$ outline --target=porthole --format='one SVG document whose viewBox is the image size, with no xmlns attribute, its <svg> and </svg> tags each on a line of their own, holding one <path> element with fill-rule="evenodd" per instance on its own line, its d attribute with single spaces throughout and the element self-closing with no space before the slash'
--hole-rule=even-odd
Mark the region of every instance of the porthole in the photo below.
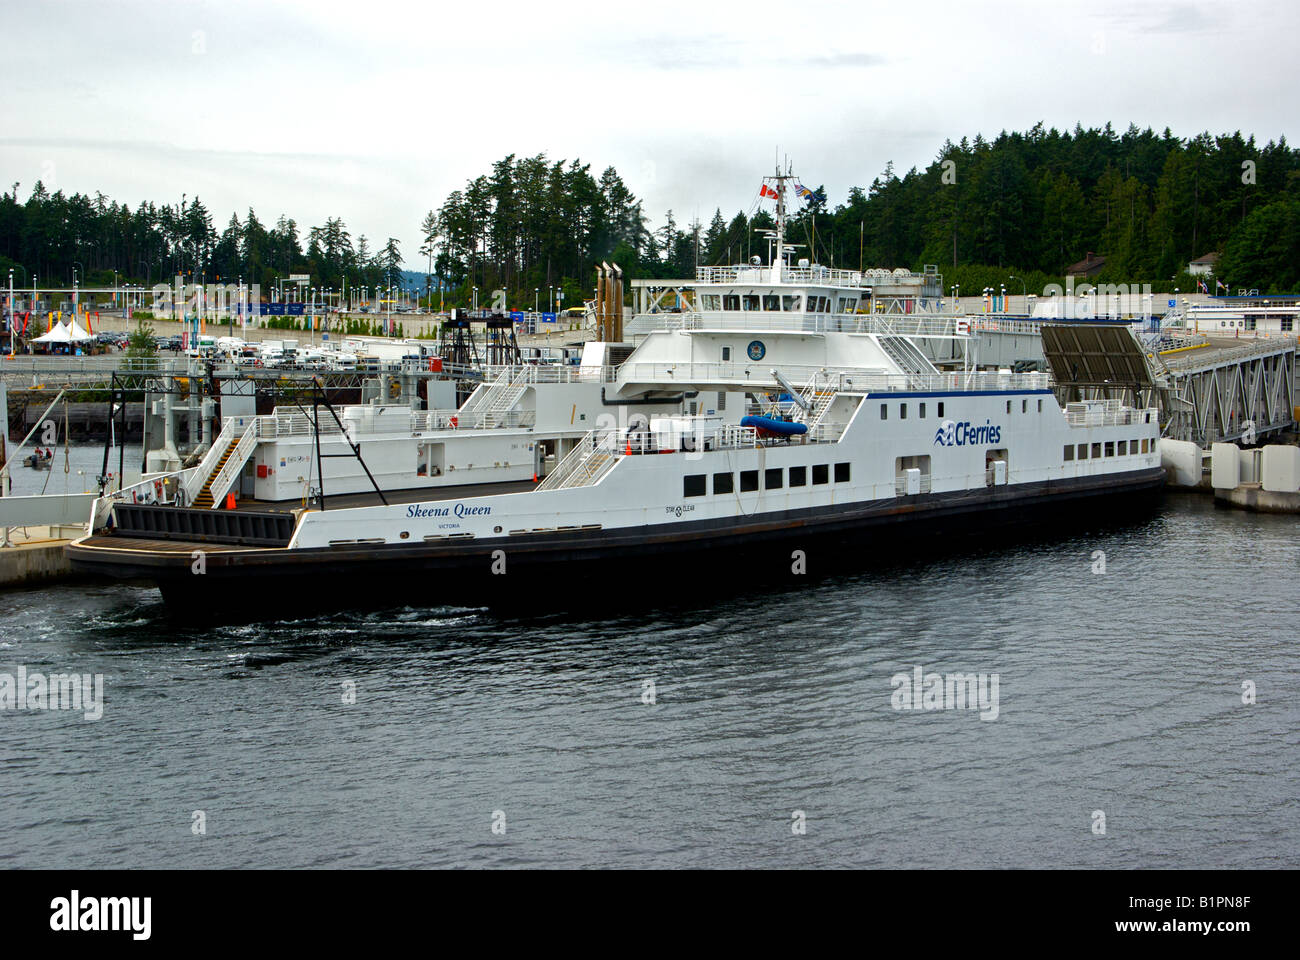
<svg viewBox="0 0 1300 960">
<path fill-rule="evenodd" d="M 399 535 L 400 539 L 409 539 L 409 531 L 402 531 Z"/>
</svg>

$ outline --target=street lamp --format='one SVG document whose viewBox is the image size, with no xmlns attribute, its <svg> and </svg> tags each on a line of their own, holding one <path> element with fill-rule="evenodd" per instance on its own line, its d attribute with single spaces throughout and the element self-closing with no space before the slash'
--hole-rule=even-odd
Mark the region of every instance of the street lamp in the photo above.
<svg viewBox="0 0 1300 960">
<path fill-rule="evenodd" d="M 1022 278 L 1013 275 L 1008 277 L 1009 280 L 1019 280 L 1022 284 L 1022 295 L 1025 301 L 1026 307 L 1026 312 L 1028 312 L 1028 304 L 1027 285 L 1023 278 Z"/>
</svg>

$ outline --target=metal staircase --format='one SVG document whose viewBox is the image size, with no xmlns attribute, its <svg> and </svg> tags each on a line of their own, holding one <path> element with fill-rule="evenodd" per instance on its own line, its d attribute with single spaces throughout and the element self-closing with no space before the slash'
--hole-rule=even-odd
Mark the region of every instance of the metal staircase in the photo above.
<svg viewBox="0 0 1300 960">
<path fill-rule="evenodd" d="M 230 437 L 224 449 L 194 497 L 191 506 L 197 509 L 215 509 L 221 500 L 234 484 L 235 479 L 255 447 L 257 439 L 257 423 L 255 418 L 250 418 L 237 435 Z M 223 429 L 222 438 L 235 431 Z"/>
<path fill-rule="evenodd" d="M 587 486 L 595 483 L 609 471 L 620 458 L 620 452 L 617 445 L 618 437 L 617 432 L 610 432 L 597 439 L 595 430 L 586 433 L 578 444 L 534 490 L 553 490 Z"/>
<path fill-rule="evenodd" d="M 523 395 L 532 381 L 536 368 L 529 365 L 523 365 L 516 369 L 506 368 L 489 387 L 477 389 L 461 410 L 462 415 L 474 415 L 480 418 L 482 427 L 494 427 L 502 424 Z"/>
<path fill-rule="evenodd" d="M 877 341 L 886 353 L 900 368 L 904 373 L 910 376 L 929 377 L 939 372 L 911 339 L 905 337 L 881 335 L 877 337 Z"/>
</svg>

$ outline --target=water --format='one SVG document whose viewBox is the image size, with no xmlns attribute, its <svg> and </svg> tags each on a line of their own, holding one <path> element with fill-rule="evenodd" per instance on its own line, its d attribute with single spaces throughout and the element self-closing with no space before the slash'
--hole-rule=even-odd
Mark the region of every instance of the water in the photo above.
<svg viewBox="0 0 1300 960">
<path fill-rule="evenodd" d="M 70 585 L 0 594 L 0 668 L 104 673 L 107 705 L 100 721 L 58 711 L 0 713 L 0 865 L 11 867 L 883 866 L 1300 867 L 1300 671 L 1296 660 L 1297 520 L 1215 509 L 1209 499 L 1173 495 L 1149 522 L 983 553 L 975 547 L 927 561 L 798 583 L 785 593 L 587 618 L 574 614 L 513 618 L 448 604 L 239 627 L 171 626 L 153 588 Z M 900 712 L 891 708 L 891 676 L 918 667 L 999 674 L 999 718 L 985 722 L 973 711 Z M 555 570 L 556 590 L 574 596 L 585 587 Z M 1258 704 L 1242 704 L 1242 680 L 1256 684 Z M 1092 574 L 1094 550 L 1105 551 L 1107 573 Z M 806 815 L 806 836 L 791 832 L 795 810 Z M 641 703 L 644 681 L 654 680 L 656 704 Z M 206 836 L 190 830 L 197 810 L 206 814 Z M 342 703 L 345 682 L 355 683 L 356 704 Z M 1105 836 L 1092 832 L 1096 810 L 1105 814 Z M 505 816 L 505 835 L 491 832 L 495 811 Z"/>
<path fill-rule="evenodd" d="M 26 466 L 20 461 L 32 453 L 38 437 L 18 452 L 18 459 L 12 459 L 17 448 L 17 441 L 11 440 L 8 445 L 11 485 L 6 495 L 19 496 L 47 494 L 77 494 L 87 492 L 97 492 L 97 478 L 103 468 L 103 443 L 95 444 L 50 445 L 54 455 L 50 470 L 38 470 Z M 141 464 L 141 445 L 138 441 L 126 445 L 123 465 L 128 484 L 139 479 Z M 108 472 L 117 475 L 119 468 L 119 447 L 113 446 L 110 453 Z"/>
</svg>

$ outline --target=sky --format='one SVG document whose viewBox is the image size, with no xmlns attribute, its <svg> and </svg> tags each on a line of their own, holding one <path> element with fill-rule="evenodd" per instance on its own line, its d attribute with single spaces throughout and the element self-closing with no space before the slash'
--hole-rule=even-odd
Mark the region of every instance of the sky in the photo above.
<svg viewBox="0 0 1300 960">
<path fill-rule="evenodd" d="M 0 59 L 0 184 L 26 199 L 38 178 L 52 191 L 103 193 L 116 201 L 172 203 L 199 195 L 220 229 L 251 206 L 264 224 L 288 213 L 305 230 L 337 215 L 375 248 L 389 235 L 400 239 L 410 269 L 423 269 L 419 224 L 425 213 L 506 154 L 536 155 L 617 168 L 656 228 L 670 207 L 679 223 L 747 210 L 780 155 L 808 185 L 824 184 L 833 207 L 892 163 L 899 174 L 933 161 L 944 141 L 1045 126 L 1169 127 L 1179 136 L 1240 130 L 1263 142 L 1295 134 L 1300 4 L 1292 0 L 1192 2 L 972 2 L 868 3 L 668 0 L 651 5 L 572 2 L 395 3 L 384 0 L 93 2 L 6 0 L 2 21 L 6 55 Z"/>
</svg>

